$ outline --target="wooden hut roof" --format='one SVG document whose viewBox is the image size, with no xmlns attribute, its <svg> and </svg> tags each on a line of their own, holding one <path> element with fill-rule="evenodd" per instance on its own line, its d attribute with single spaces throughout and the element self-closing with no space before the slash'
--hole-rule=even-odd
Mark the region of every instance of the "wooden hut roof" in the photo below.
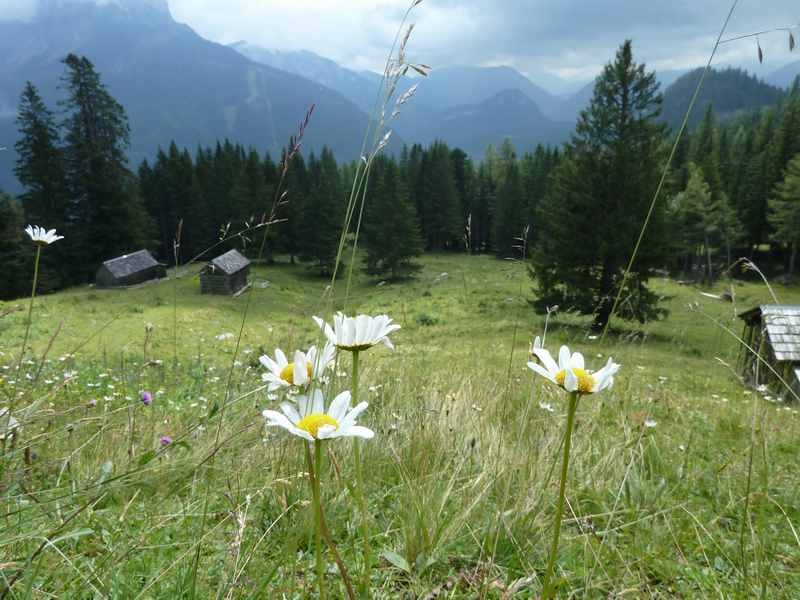
<svg viewBox="0 0 800 600">
<path fill-rule="evenodd" d="M 738 315 L 746 321 L 751 322 L 761 320 L 766 330 L 768 340 L 775 356 L 776 360 L 781 361 L 800 362 L 800 305 L 761 305 Z M 800 367 L 794 371 L 800 381 Z"/>
<path fill-rule="evenodd" d="M 218 272 L 229 275 L 236 273 L 249 266 L 250 261 L 236 250 L 233 249 L 211 260 L 209 265 L 214 272 Z"/>
<path fill-rule="evenodd" d="M 159 264 L 147 250 L 141 250 L 136 252 L 111 259 L 103 262 L 103 264 L 113 276 L 119 279 L 127 277 L 134 273 L 159 266 Z"/>
</svg>

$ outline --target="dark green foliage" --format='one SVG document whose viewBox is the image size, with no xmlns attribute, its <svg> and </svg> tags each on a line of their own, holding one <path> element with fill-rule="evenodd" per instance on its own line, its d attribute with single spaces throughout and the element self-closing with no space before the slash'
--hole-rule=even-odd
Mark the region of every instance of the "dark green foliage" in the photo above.
<svg viewBox="0 0 800 600">
<path fill-rule="evenodd" d="M 100 262 L 147 245 L 150 232 L 149 218 L 136 191 L 136 180 L 126 165 L 125 152 L 129 142 L 129 127 L 124 109 L 106 90 L 92 64 L 87 58 L 70 54 L 63 61 L 68 70 L 63 80 L 68 96 L 62 105 L 66 115 L 63 125 L 65 130 L 64 156 L 67 190 L 70 201 L 66 218 L 70 225 L 64 233 L 70 237 L 68 265 L 74 280 L 90 280 Z"/>
<path fill-rule="evenodd" d="M 278 235 L 278 245 L 281 251 L 290 255 L 290 259 L 293 264 L 296 257 L 303 253 L 302 224 L 304 207 L 310 192 L 309 176 L 303 156 L 298 153 L 293 156 L 289 162 L 289 168 L 284 186 L 286 195 L 279 208 L 278 217 L 284 221 L 279 224 Z"/>
<path fill-rule="evenodd" d="M 27 270 L 27 265 L 32 262 L 28 259 L 33 256 L 34 248 L 33 244 L 24 242 L 28 239 L 24 231 L 23 211 L 19 202 L 9 194 L 0 191 L 0 264 L 3 270 L 3 284 L 0 288 L 0 299 L 6 300 L 15 298 L 30 292 L 28 281 L 32 276 L 32 271 Z M 25 251 L 29 251 L 30 255 L 26 256 Z"/>
<path fill-rule="evenodd" d="M 744 70 L 735 67 L 722 70 L 711 69 L 707 75 L 689 121 L 689 128 L 693 129 L 700 122 L 707 107 L 711 105 L 718 115 L 725 118 L 732 116 L 741 111 L 750 111 L 779 102 L 784 93 L 781 89 L 767 84 Z M 679 128 L 703 72 L 703 68 L 698 68 L 677 79 L 664 93 L 662 118 L 675 132 Z"/>
<path fill-rule="evenodd" d="M 732 251 L 741 237 L 742 233 L 741 225 L 724 192 L 714 192 L 706 181 L 702 169 L 689 162 L 688 168 L 689 178 L 686 189 L 675 196 L 672 205 L 672 221 L 675 232 L 676 251 L 682 254 L 680 267 L 686 277 L 695 271 L 701 273 L 704 280 L 709 283 L 713 282 L 716 273 L 715 266 L 720 257 L 724 257 L 726 267 L 730 265 L 732 260 Z"/>
<path fill-rule="evenodd" d="M 367 273 L 396 279 L 409 275 L 420 268 L 412 259 L 422 254 L 423 246 L 416 210 L 409 197 L 407 187 L 398 167 L 391 159 L 381 156 L 373 162 L 362 230 L 361 243 L 366 252 L 365 265 Z"/>
<path fill-rule="evenodd" d="M 300 255 L 302 260 L 311 262 L 320 275 L 327 276 L 331 275 L 336 261 L 344 218 L 344 192 L 338 167 L 330 149 L 324 147 L 318 160 L 312 153 L 308 160 L 309 192 L 303 207 L 299 231 L 300 237 L 299 241 Z"/>
<path fill-rule="evenodd" d="M 646 72 L 644 65 L 633 62 L 631 43 L 627 40 L 618 51 L 614 62 L 607 65 L 596 82 L 593 99 L 588 109 L 582 113 L 571 142 L 554 173 L 549 193 L 537 211 L 538 236 L 531 267 L 538 295 L 534 303 L 541 311 L 554 304 L 586 314 L 594 314 L 596 326 L 604 326 L 608 321 L 617 292 L 658 182 L 663 156 L 664 127 L 658 122 L 661 99 L 654 74 Z M 664 204 L 655 207 L 648 230 L 624 289 L 624 301 L 619 307 L 620 316 L 644 321 L 660 315 L 656 297 L 645 285 L 651 270 L 662 265 L 666 257 L 666 226 Z"/>
<path fill-rule="evenodd" d="M 474 253 L 488 251 L 492 245 L 492 216 L 496 200 L 496 184 L 486 164 L 482 163 L 479 167 L 474 188 L 469 200 L 470 204 L 467 225 L 467 234 L 469 241 L 469 250 Z"/>
<path fill-rule="evenodd" d="M 21 137 L 15 145 L 17 156 L 17 162 L 14 173 L 26 190 L 20 197 L 25 207 L 25 214 L 31 222 L 50 228 L 63 228 L 65 221 L 65 212 L 67 201 L 64 185 L 64 165 L 63 156 L 59 146 L 60 142 L 59 133 L 51 112 L 45 105 L 35 87 L 28 81 L 21 97 L 18 112 L 17 123 Z"/>
<path fill-rule="evenodd" d="M 68 199 L 66 188 L 63 153 L 60 147 L 59 133 L 51 112 L 45 105 L 35 87 L 28 81 L 21 97 L 16 121 L 21 136 L 15 145 L 17 156 L 15 174 L 25 189 L 20 197 L 28 223 L 66 233 Z M 56 289 L 68 281 L 63 272 L 66 250 L 64 244 L 58 244 L 43 255 L 40 264 L 40 290 Z"/>
<path fill-rule="evenodd" d="M 521 174 L 519 165 L 513 152 L 502 160 L 502 176 L 497 190 L 494 215 L 494 249 L 499 258 L 508 258 L 512 257 L 525 258 L 523 251 L 527 243 L 527 212 Z"/>
<path fill-rule="evenodd" d="M 800 154 L 798 154 L 789 162 L 783 181 L 777 185 L 773 196 L 769 201 L 769 222 L 773 229 L 771 239 L 788 247 L 788 272 L 794 275 L 800 241 Z"/>
<path fill-rule="evenodd" d="M 462 234 L 464 227 L 462 207 L 455 181 L 449 148 L 442 142 L 435 142 L 421 157 L 417 179 L 417 183 L 414 187 L 415 199 L 427 248 L 431 250 L 441 250 L 462 247 Z"/>
</svg>

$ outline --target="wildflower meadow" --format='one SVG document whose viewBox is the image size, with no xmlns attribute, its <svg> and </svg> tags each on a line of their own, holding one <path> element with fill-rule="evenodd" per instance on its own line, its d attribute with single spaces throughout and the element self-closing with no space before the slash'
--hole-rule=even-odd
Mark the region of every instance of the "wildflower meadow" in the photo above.
<svg viewBox="0 0 800 600">
<path fill-rule="evenodd" d="M 248 284 L 232 295 L 201 296 L 199 281 L 209 267 L 196 260 L 179 260 L 183 220 L 176 229 L 166 277 L 118 289 L 79 285 L 42 295 L 42 265 L 76 241 L 39 222 L 25 228 L 31 295 L 0 303 L 0 598 L 439 599 L 594 598 L 800 598 L 800 471 L 797 467 L 800 408 L 790 392 L 746 381 L 738 365 L 743 354 L 756 353 L 741 337 L 740 313 L 756 305 L 800 303 L 800 288 L 789 279 L 772 282 L 752 265 L 745 278 L 727 274 L 701 287 L 654 269 L 634 268 L 639 251 L 649 260 L 657 254 L 644 235 L 670 166 L 659 168 L 638 220 L 601 225 L 636 230 L 624 252 L 606 254 L 615 269 L 595 296 L 586 271 L 566 260 L 583 252 L 581 231 L 620 215 L 572 215 L 569 244 L 557 241 L 555 224 L 544 250 L 527 248 L 528 230 L 508 241 L 513 255 L 503 259 L 476 251 L 470 213 L 462 246 L 417 256 L 419 263 L 373 255 L 360 242 L 388 237 L 391 229 L 360 228 L 372 169 L 387 168 L 383 186 L 395 185 L 382 157 L 392 140 L 392 121 L 413 99 L 417 85 L 398 95 L 398 86 L 410 72 L 424 79 L 431 67 L 406 55 L 413 28 L 407 22 L 414 0 L 395 38 L 359 160 L 352 163 L 342 226 L 326 232 L 335 242 L 321 278 L 289 253 L 270 251 L 275 229 L 294 226 L 281 212 L 292 200 L 291 171 L 317 109 L 310 107 L 276 168 L 276 186 L 263 195 L 262 216 L 236 230 L 224 225 L 215 244 L 242 243 L 249 254 Z M 649 135 L 658 128 L 642 121 L 640 148 L 655 153 Z M 628 41 L 619 48 L 615 65 L 632 65 Z M 547 294 L 571 300 L 534 310 Z M 569 171 L 555 177 L 568 198 Z M 592 300 L 600 307 L 593 313 L 580 307 Z"/>
</svg>

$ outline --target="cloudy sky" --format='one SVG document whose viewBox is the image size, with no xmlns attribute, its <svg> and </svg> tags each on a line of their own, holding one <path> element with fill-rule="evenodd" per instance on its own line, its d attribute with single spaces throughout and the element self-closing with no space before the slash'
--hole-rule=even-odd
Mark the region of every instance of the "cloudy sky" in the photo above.
<svg viewBox="0 0 800 600">
<path fill-rule="evenodd" d="M 423 0 L 411 17 L 417 25 L 411 45 L 415 59 L 436 66 L 460 64 L 510 65 L 543 83 L 552 77 L 578 84 L 592 78 L 625 37 L 633 38 L 637 56 L 656 69 L 675 69 L 703 65 L 730 7 L 732 0 Z M 352 68 L 380 70 L 398 23 L 410 0 L 168 0 L 173 17 L 190 25 L 203 36 L 222 43 L 244 40 L 273 49 L 309 49 Z M 800 19 L 800 6 L 796 0 L 739 0 L 728 30 L 728 37 L 786 26 L 796 26 Z M 766 60 L 764 65 L 758 65 L 755 38 L 723 45 L 717 63 L 741 65 L 763 76 L 791 60 L 786 33 L 772 33 L 759 36 Z M 0 15 L 30 14 L 38 0 L 0 0 Z M 93 0 L 101 2 L 162 2 L 167 0 Z"/>
<path fill-rule="evenodd" d="M 686 68 L 704 63 L 730 7 L 732 0 L 425 0 L 414 11 L 413 21 L 417 24 L 412 44 L 415 57 L 433 66 L 454 64 L 511 65 L 530 75 L 551 75 L 582 82 L 593 77 L 625 37 L 633 38 L 638 55 L 658 69 Z M 378 69 L 409 0 L 168 0 L 174 16 L 207 37 L 224 43 L 241 39 L 268 47 L 282 49 L 309 49 L 352 67 Z M 740 0 L 728 29 L 730 36 L 794 25 L 800 20 L 798 0 Z M 765 75 L 790 60 L 786 33 L 776 33 L 759 36 L 768 64 L 759 67 L 755 39 L 726 44 L 720 54 L 720 62 L 739 64 Z"/>
</svg>

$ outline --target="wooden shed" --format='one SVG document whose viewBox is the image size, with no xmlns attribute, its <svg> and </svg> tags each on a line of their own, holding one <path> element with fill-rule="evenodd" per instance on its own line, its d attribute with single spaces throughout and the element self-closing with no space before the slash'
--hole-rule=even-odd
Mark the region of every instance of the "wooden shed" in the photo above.
<svg viewBox="0 0 800 600">
<path fill-rule="evenodd" d="M 760 305 L 739 315 L 744 322 L 743 340 L 747 347 L 743 347 L 738 362 L 739 370 L 748 386 L 755 387 L 766 385 L 778 397 L 788 400 L 800 398 L 800 305 Z M 762 360 L 758 360 L 754 353 L 758 353 Z"/>
<path fill-rule="evenodd" d="M 250 265 L 250 261 L 235 249 L 233 249 L 211 260 L 200 272 L 201 294 L 221 294 L 230 295 L 238 293 L 247 287 Z"/>
<path fill-rule="evenodd" d="M 105 261 L 96 272 L 95 282 L 98 287 L 121 287 L 133 285 L 167 276 L 165 266 L 160 263 L 146 250 L 142 250 Z"/>
</svg>

